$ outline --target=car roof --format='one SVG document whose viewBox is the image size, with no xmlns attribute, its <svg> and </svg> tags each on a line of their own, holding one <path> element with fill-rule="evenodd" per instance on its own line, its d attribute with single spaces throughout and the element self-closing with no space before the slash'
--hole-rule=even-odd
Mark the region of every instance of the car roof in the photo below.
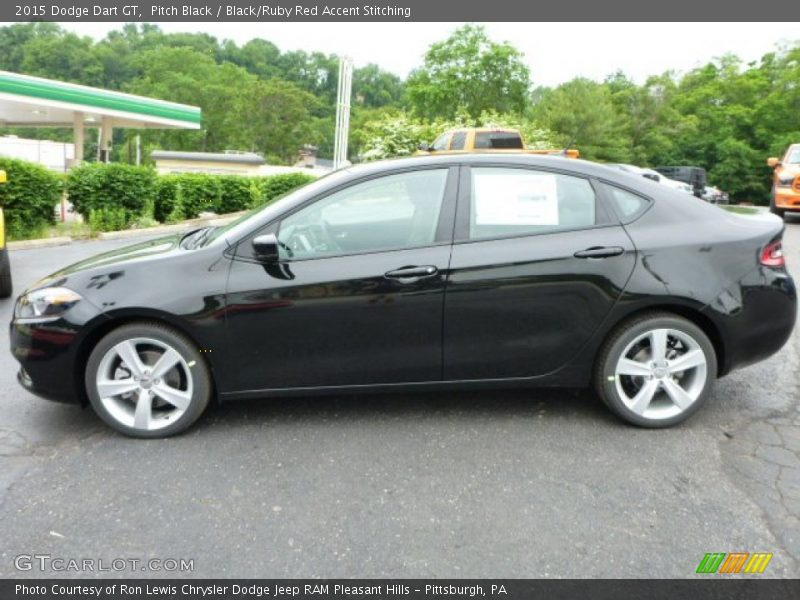
<svg viewBox="0 0 800 600">
<path fill-rule="evenodd" d="M 434 165 L 446 166 L 459 164 L 472 165 L 517 165 L 572 172 L 600 178 L 617 179 L 626 175 L 624 171 L 590 161 L 553 155 L 518 153 L 477 153 L 448 153 L 389 159 L 359 164 L 347 167 L 347 172 L 355 176 L 366 176 L 392 170 L 414 169 Z"/>
</svg>

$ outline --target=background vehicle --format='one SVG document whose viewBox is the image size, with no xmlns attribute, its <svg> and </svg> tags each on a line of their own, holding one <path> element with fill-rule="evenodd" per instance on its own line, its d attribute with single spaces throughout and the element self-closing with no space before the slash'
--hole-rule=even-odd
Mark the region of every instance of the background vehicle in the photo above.
<svg viewBox="0 0 800 600">
<path fill-rule="evenodd" d="M 774 169 L 772 194 L 770 206 L 770 211 L 782 218 L 787 211 L 794 212 L 800 212 L 800 144 L 793 144 L 788 149 L 782 159 L 772 157 L 768 159 L 767 164 Z"/>
<path fill-rule="evenodd" d="M 630 173 L 641 176 L 666 186 L 672 189 L 693 195 L 693 190 L 691 186 L 685 183 L 671 179 L 652 169 L 639 167 L 634 165 L 624 164 L 609 164 L 607 166 L 621 170 Z"/>
<path fill-rule="evenodd" d="M 168 436 L 192 425 L 215 395 L 220 399 L 404 390 L 503 387 L 593 387 L 612 411 L 629 422 L 650 428 L 677 424 L 700 408 L 718 376 L 776 353 L 789 337 L 797 315 L 796 289 L 785 268 L 781 245 L 784 225 L 771 214 L 750 217 L 731 214 L 649 180 L 590 162 L 522 154 L 458 154 L 377 162 L 339 170 L 230 225 L 161 238 L 93 257 L 41 280 L 18 299 L 10 329 L 12 354 L 21 363 L 19 382 L 44 397 L 89 403 L 106 423 L 126 434 L 142 437 Z"/>
<path fill-rule="evenodd" d="M 707 177 L 705 169 L 699 167 L 687 166 L 663 166 L 661 167 L 656 167 L 656 171 L 674 180 L 683 182 L 691 186 L 696 197 L 702 198 L 707 184 Z"/>
<path fill-rule="evenodd" d="M 571 158 L 579 158 L 580 154 L 577 149 L 532 149 L 526 148 L 521 132 L 514 129 L 490 128 L 461 128 L 447 131 L 440 135 L 431 145 L 425 144 L 421 145 L 419 149 L 421 154 L 429 154 L 461 152 L 521 152 L 533 154 L 562 155 Z"/>
<path fill-rule="evenodd" d="M 726 205 L 730 203 L 729 195 L 721 190 L 715 187 L 711 186 L 706 186 L 705 191 L 702 199 L 710 203 Z"/>
<path fill-rule="evenodd" d="M 11 296 L 13 289 L 11 270 L 5 233 L 5 224 L 2 206 L 0 206 L 0 298 L 7 298 Z M 5 185 L 7 181 L 7 176 L 5 170 L 0 170 L 0 186 Z"/>
</svg>

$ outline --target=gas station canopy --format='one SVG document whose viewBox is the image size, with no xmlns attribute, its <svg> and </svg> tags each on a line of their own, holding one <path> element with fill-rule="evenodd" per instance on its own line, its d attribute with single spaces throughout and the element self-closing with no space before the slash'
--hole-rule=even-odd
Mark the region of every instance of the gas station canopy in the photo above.
<svg viewBox="0 0 800 600">
<path fill-rule="evenodd" d="M 73 127 L 75 132 L 76 161 L 82 160 L 83 134 L 85 127 L 101 128 L 101 148 L 107 152 L 110 147 L 113 128 L 200 129 L 202 118 L 201 109 L 197 107 L 68 83 L 13 73 L 0 70 L 0 127 Z"/>
</svg>

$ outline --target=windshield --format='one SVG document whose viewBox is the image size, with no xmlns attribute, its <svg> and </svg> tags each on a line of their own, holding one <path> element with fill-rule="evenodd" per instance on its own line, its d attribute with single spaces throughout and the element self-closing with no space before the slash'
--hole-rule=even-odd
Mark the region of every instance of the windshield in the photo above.
<svg viewBox="0 0 800 600">
<path fill-rule="evenodd" d="M 800 164 L 800 146 L 797 146 L 790 149 L 787 155 L 786 163 L 793 164 Z"/>
<path fill-rule="evenodd" d="M 298 195 L 305 195 L 326 187 L 350 171 L 346 169 L 341 169 L 327 174 L 316 180 L 294 189 L 270 201 L 266 204 L 252 209 L 228 224 L 216 228 L 203 240 L 205 245 L 229 233 L 235 237 L 239 231 L 246 231 L 250 226 L 250 222 L 259 219 L 262 214 L 271 213 L 280 214 L 284 207 L 291 204 Z"/>
</svg>

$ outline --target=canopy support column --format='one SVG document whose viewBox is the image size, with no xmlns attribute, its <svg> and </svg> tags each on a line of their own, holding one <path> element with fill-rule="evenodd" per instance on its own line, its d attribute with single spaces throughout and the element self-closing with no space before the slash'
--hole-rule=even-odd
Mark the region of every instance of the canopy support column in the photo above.
<svg viewBox="0 0 800 600">
<path fill-rule="evenodd" d="M 74 122 L 73 126 L 74 130 L 74 156 L 73 165 L 76 166 L 80 165 L 84 158 L 84 113 L 80 112 L 76 112 L 74 115 Z"/>
<path fill-rule="evenodd" d="M 111 119 L 104 116 L 101 122 L 100 143 L 98 153 L 98 158 L 99 162 L 110 162 L 111 147 L 113 132 L 113 128 Z"/>
</svg>

